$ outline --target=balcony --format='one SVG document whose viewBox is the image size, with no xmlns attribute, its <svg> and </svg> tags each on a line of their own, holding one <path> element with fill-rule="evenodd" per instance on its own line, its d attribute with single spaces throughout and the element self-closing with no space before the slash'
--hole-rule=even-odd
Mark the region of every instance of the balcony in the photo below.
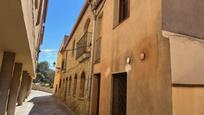
<svg viewBox="0 0 204 115">
<path fill-rule="evenodd" d="M 88 32 L 84 34 L 77 43 L 77 44 L 76 59 L 80 62 L 81 62 L 86 59 L 90 57 L 90 51 L 89 46 L 91 42 L 91 33 Z"/>
</svg>

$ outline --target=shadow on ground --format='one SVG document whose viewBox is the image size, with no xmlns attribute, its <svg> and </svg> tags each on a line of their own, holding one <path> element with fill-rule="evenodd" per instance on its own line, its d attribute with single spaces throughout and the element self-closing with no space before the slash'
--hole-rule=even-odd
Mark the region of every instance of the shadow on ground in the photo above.
<svg viewBox="0 0 204 115">
<path fill-rule="evenodd" d="M 29 103 L 33 103 L 34 105 L 28 115 L 72 115 L 74 114 L 70 111 L 61 103 L 54 97 L 54 96 L 51 95 L 47 96 L 35 97 L 28 101 Z"/>
</svg>

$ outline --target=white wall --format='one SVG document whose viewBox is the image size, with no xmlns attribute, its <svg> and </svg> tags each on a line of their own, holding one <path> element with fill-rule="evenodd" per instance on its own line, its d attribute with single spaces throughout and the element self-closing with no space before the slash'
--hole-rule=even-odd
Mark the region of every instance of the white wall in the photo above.
<svg viewBox="0 0 204 115">
<path fill-rule="evenodd" d="M 193 38 L 187 37 L 189 36 L 171 35 L 173 36 L 169 36 L 170 40 L 171 61 L 172 80 L 172 83 L 187 84 L 204 84 L 204 41 L 200 41 L 199 39 Z"/>
</svg>

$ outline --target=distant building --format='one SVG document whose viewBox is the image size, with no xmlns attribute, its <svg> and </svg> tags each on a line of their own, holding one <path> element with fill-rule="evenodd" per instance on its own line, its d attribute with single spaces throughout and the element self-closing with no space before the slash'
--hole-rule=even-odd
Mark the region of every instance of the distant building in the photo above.
<svg viewBox="0 0 204 115">
<path fill-rule="evenodd" d="M 156 0 L 152 1 L 124 0 L 94 0 L 95 4 L 94 9 L 96 12 L 96 20 L 95 37 L 94 74 L 93 72 L 90 106 L 87 104 L 85 108 L 89 108 L 91 115 L 164 115 L 203 115 L 204 113 L 202 106 L 204 104 L 203 81 L 204 72 L 202 70 L 204 63 L 203 59 L 204 55 L 203 32 L 204 24 L 202 20 L 204 15 L 203 5 L 203 1 L 194 1 L 188 0 L 184 3 L 179 0 L 164 0 L 166 1 Z M 73 76 L 70 82 L 69 80 L 69 76 L 80 75 L 82 70 L 89 67 L 89 61 L 75 64 L 79 60 L 68 57 L 72 55 L 70 51 L 67 55 L 66 67 L 66 71 L 61 80 L 55 83 L 55 87 L 58 86 L 65 89 L 59 94 L 60 88 L 56 88 L 56 95 L 68 96 L 63 91 L 71 91 L 75 86 L 73 82 Z M 74 49 L 72 43 L 77 37 L 73 37 L 73 31 L 68 41 L 67 49 Z M 74 33 L 78 35 L 83 32 L 79 31 L 85 27 L 79 24 L 74 29 Z M 81 22 L 85 22 L 87 12 L 84 12 L 84 7 L 82 11 L 84 15 L 80 15 Z M 69 104 L 76 101 L 69 97 L 65 102 Z M 78 103 L 70 106 L 74 111 L 73 105 L 81 106 L 84 104 Z M 83 112 L 76 114 L 84 115 Z M 77 65 L 72 68 L 69 67 L 74 65 Z M 80 23 L 78 19 L 77 24 Z M 84 86 L 87 87 L 88 83 Z"/>
<path fill-rule="evenodd" d="M 8 115 L 13 115 L 15 111 L 16 102 L 18 97 L 18 104 L 21 105 L 23 101 L 28 95 L 30 91 L 31 87 L 32 79 L 35 78 L 35 70 L 39 52 L 39 47 L 42 42 L 45 28 L 44 23 L 45 23 L 48 4 L 48 0 L 20 0 L 14 1 L 2 0 L 0 3 L 0 12 L 1 16 L 0 21 L 1 28 L 0 49 L 0 67 L 1 71 L 0 80 L 0 114 L 3 115 L 7 112 Z M 8 107 L 8 112 L 7 110 Z"/>
</svg>

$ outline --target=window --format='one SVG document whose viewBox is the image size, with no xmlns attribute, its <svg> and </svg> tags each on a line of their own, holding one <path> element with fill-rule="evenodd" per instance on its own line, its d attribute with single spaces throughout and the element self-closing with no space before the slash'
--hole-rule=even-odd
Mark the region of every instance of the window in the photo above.
<svg viewBox="0 0 204 115">
<path fill-rule="evenodd" d="M 68 95 L 71 95 L 71 87 L 72 81 L 72 77 L 70 75 L 69 82 L 68 91 Z"/>
<path fill-rule="evenodd" d="M 38 9 L 38 0 L 35 0 L 35 9 Z"/>
<path fill-rule="evenodd" d="M 117 26 L 129 17 L 129 0 L 114 0 L 114 16 L 113 20 L 114 18 L 113 22 L 113 26 L 116 27 Z"/>
<path fill-rule="evenodd" d="M 72 52 L 72 56 L 74 56 L 75 48 L 75 39 L 73 42 Z"/>
<path fill-rule="evenodd" d="M 43 0 L 40 0 L 40 4 L 38 12 L 37 16 L 38 14 L 36 25 L 39 25 L 40 23 L 41 14 L 42 10 Z"/>
<path fill-rule="evenodd" d="M 63 89 L 62 90 L 64 95 L 65 89 L 65 79 L 63 79 Z"/>
<path fill-rule="evenodd" d="M 113 77 L 112 94 L 112 115 L 126 115 L 126 104 L 127 88 L 127 73 L 121 73 L 119 74 L 114 74 Z"/>
<path fill-rule="evenodd" d="M 101 52 L 101 45 L 102 31 L 102 27 L 103 23 L 102 25 L 103 21 L 103 12 L 102 15 L 101 13 L 97 19 L 96 32 L 96 38 L 95 45 L 96 43 L 95 48 L 95 57 L 94 55 L 95 59 L 95 63 L 99 63 L 100 62 Z"/>
<path fill-rule="evenodd" d="M 84 33 L 88 32 L 89 24 L 90 26 L 90 19 L 89 17 L 86 21 L 86 22 L 84 26 Z"/>
<path fill-rule="evenodd" d="M 60 78 L 59 84 L 59 88 L 61 88 L 61 84 L 62 80 Z"/>
<path fill-rule="evenodd" d="M 78 96 L 83 97 L 84 97 L 85 83 L 85 74 L 84 71 L 81 75 L 80 89 L 80 95 Z"/>
<path fill-rule="evenodd" d="M 68 78 L 66 78 L 65 87 L 64 100 L 65 102 L 66 100 L 67 94 L 67 90 Z"/>
<path fill-rule="evenodd" d="M 127 18 L 128 18 L 129 14 L 129 0 L 120 0 L 119 7 L 119 23 L 120 23 Z"/>
<path fill-rule="evenodd" d="M 75 74 L 74 81 L 73 96 L 76 96 L 77 82 L 77 74 Z"/>
<path fill-rule="evenodd" d="M 103 17 L 103 12 L 102 15 L 101 13 L 97 19 L 97 26 L 96 24 L 97 31 L 96 29 L 97 34 L 97 38 L 102 36 L 102 31 Z"/>
<path fill-rule="evenodd" d="M 65 62 L 63 58 L 61 66 L 61 70 L 65 70 Z"/>
</svg>

